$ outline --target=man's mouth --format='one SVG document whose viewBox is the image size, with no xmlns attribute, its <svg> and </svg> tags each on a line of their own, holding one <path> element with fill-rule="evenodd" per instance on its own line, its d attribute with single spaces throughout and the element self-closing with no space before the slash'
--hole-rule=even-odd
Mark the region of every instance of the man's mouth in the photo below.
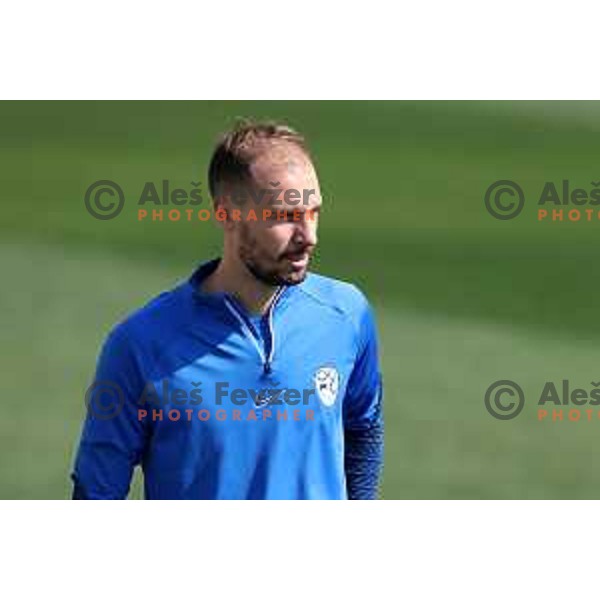
<svg viewBox="0 0 600 600">
<path fill-rule="evenodd" d="M 307 256 L 309 252 L 303 251 L 299 251 L 301 252 L 289 253 L 285 254 L 284 257 L 290 260 L 298 260 L 303 258 Z"/>
<path fill-rule="evenodd" d="M 304 250 L 298 252 L 292 253 L 288 253 L 284 255 L 284 259 L 290 262 L 294 268 L 301 268 L 305 266 L 308 262 L 310 255 L 309 250 Z"/>
</svg>

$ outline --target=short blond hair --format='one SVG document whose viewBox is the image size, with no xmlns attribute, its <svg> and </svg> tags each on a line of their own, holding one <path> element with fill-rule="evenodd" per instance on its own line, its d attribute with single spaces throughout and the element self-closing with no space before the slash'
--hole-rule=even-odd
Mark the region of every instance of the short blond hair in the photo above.
<svg viewBox="0 0 600 600">
<path fill-rule="evenodd" d="M 250 179 L 250 166 L 261 156 L 283 146 L 291 146 L 305 155 L 307 159 L 311 160 L 310 154 L 303 136 L 292 128 L 285 124 L 272 121 L 256 121 L 244 118 L 238 120 L 232 129 L 222 135 L 213 152 L 208 171 L 209 191 L 215 201 L 224 185 L 234 185 L 246 182 Z"/>
</svg>

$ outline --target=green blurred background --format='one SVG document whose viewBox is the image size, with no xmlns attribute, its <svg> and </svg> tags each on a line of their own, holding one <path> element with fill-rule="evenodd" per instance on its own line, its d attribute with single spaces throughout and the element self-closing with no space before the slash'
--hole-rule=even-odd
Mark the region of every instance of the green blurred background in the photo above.
<svg viewBox="0 0 600 600">
<path fill-rule="evenodd" d="M 191 181 L 202 181 L 206 203 L 206 168 L 215 139 L 239 115 L 283 119 L 306 135 L 314 154 L 325 195 L 315 271 L 359 284 L 375 306 L 381 340 L 385 386 L 386 454 L 383 494 L 385 498 L 600 498 L 600 418 L 589 422 L 537 422 L 536 403 L 545 381 L 571 379 L 572 385 L 589 389 L 600 377 L 597 258 L 599 222 L 537 222 L 535 205 L 545 182 L 567 180 L 588 190 L 599 179 L 600 102 L 4 102 L 0 104 L 1 264 L 0 322 L 2 358 L 0 418 L 0 498 L 67 498 L 70 491 L 69 473 L 84 411 L 84 391 L 92 376 L 99 345 L 114 323 L 150 298 L 188 276 L 196 263 L 219 254 L 221 236 L 214 222 L 137 222 L 136 201 L 146 181 L 170 180 L 174 186 L 189 189 Z M 484 410 L 485 388 L 498 379 L 514 379 L 525 391 L 527 402 L 519 418 L 497 421 Z M 82 199 L 88 186 L 101 178 L 118 182 L 128 198 L 122 213 L 115 220 L 98 221 L 87 213 Z M 515 180 L 528 198 L 520 217 L 506 221 L 494 220 L 483 207 L 486 188 L 500 178 Z M 130 497 L 141 497 L 139 474 Z"/>
</svg>

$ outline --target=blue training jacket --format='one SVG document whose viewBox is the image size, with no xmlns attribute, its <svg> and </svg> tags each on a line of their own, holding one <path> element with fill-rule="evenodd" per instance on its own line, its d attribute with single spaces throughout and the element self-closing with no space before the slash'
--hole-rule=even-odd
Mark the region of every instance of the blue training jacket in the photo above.
<svg viewBox="0 0 600 600">
<path fill-rule="evenodd" d="M 372 308 L 356 286 L 312 273 L 299 285 L 280 287 L 260 326 L 231 294 L 200 292 L 199 283 L 218 266 L 220 258 L 203 263 L 187 281 L 155 298 L 110 331 L 99 356 L 95 378 L 86 396 L 88 408 L 72 475 L 75 484 L 74 499 L 118 499 L 127 497 L 134 466 L 142 464 L 146 499 L 344 499 L 348 497 L 344 453 L 348 432 L 370 431 L 382 425 L 382 383 L 378 360 L 377 338 Z M 373 464 L 378 469 L 381 449 L 378 443 Z"/>
</svg>

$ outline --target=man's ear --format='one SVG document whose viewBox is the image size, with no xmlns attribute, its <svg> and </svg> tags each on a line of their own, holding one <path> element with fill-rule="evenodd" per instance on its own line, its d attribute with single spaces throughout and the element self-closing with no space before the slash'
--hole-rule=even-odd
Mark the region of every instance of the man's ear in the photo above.
<svg viewBox="0 0 600 600">
<path fill-rule="evenodd" d="M 230 215 L 231 201 L 231 196 L 226 191 L 213 198 L 213 202 L 214 218 L 221 227 L 226 230 L 232 229 L 234 225 Z"/>
</svg>

